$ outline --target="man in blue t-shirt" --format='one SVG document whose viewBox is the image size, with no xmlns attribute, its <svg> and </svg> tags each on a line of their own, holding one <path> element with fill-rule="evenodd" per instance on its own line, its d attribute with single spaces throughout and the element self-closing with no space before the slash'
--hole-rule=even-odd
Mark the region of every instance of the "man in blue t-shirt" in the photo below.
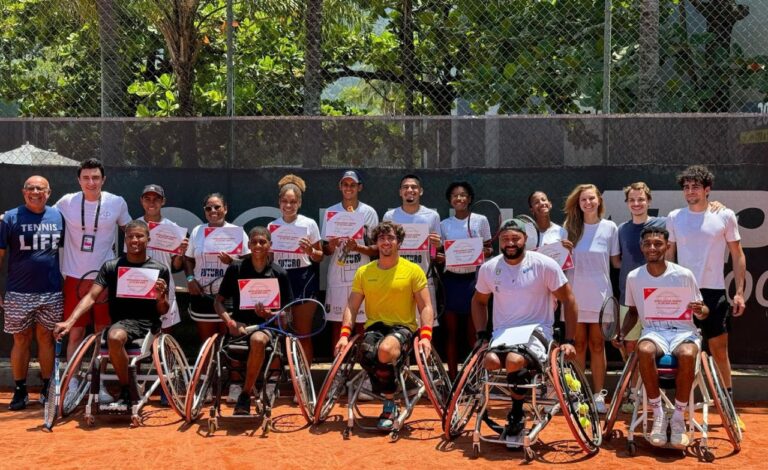
<svg viewBox="0 0 768 470">
<path fill-rule="evenodd" d="M 64 233 L 64 222 L 59 210 L 45 205 L 51 193 L 49 182 L 41 176 L 32 176 L 26 180 L 22 189 L 25 204 L 6 212 L 0 224 L 0 265 L 8 252 L 8 275 L 5 298 L 0 297 L 0 307 L 4 312 L 4 331 L 13 335 L 13 345 L 11 353 L 11 362 L 15 388 L 9 410 L 23 410 L 29 401 L 26 384 L 33 336 L 37 338 L 39 359 L 43 384 L 41 402 L 45 401 L 53 366 L 54 346 L 52 331 L 56 322 L 61 320 L 63 310 L 62 281 L 59 266 L 58 249 Z"/>
</svg>

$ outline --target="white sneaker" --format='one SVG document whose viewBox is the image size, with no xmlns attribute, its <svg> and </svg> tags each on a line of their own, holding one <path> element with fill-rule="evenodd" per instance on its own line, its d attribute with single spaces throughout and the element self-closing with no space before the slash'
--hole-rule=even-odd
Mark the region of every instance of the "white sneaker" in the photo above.
<svg viewBox="0 0 768 470">
<path fill-rule="evenodd" d="M 666 414 L 662 412 L 659 414 L 654 416 L 653 423 L 650 435 L 650 441 L 652 445 L 657 446 L 665 446 L 667 443 L 667 427 L 668 423 Z"/>
<path fill-rule="evenodd" d="M 225 403 L 232 404 L 236 403 L 242 391 L 242 385 L 234 383 L 230 384 L 227 398 Z"/>
<path fill-rule="evenodd" d="M 670 438 L 670 444 L 674 447 L 678 449 L 685 449 L 689 444 L 689 437 L 686 431 L 686 426 L 684 420 L 677 420 L 673 419 L 670 424 L 671 431 Z"/>
<path fill-rule="evenodd" d="M 104 405 L 113 403 L 115 400 L 113 396 L 109 393 L 104 385 L 105 384 L 101 384 L 99 391 L 99 403 Z"/>
<path fill-rule="evenodd" d="M 607 396 L 608 392 L 605 388 L 598 393 L 595 393 L 593 396 L 595 403 L 597 412 L 600 414 L 605 414 L 607 411 L 605 400 L 606 395 Z"/>
<path fill-rule="evenodd" d="M 64 396 L 64 403 L 68 404 L 72 403 L 76 400 L 77 396 L 77 392 L 79 385 L 79 381 L 77 377 L 73 377 L 70 381 L 67 389 Z"/>
</svg>

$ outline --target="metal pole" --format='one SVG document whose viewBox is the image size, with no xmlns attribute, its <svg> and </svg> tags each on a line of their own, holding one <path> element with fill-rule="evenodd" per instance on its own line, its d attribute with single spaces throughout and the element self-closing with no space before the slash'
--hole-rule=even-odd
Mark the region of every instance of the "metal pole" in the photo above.
<svg viewBox="0 0 768 470">
<path fill-rule="evenodd" d="M 226 11 L 227 24 L 226 31 L 226 45 L 227 49 L 226 56 L 227 78 L 227 105 L 226 114 L 231 117 L 235 115 L 234 96 L 234 74 L 233 57 L 234 53 L 233 34 L 233 23 L 234 19 L 233 10 L 233 0 L 227 0 Z"/>
<path fill-rule="evenodd" d="M 603 85 L 602 108 L 602 114 L 611 114 L 611 62 L 612 56 L 611 52 L 612 40 L 612 0 L 605 0 L 604 21 L 604 38 L 603 45 L 604 49 L 603 60 Z"/>
</svg>

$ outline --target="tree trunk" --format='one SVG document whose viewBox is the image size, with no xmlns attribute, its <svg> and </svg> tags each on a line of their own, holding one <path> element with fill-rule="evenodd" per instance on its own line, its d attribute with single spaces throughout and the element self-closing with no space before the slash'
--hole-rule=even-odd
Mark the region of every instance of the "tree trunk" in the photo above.
<svg viewBox="0 0 768 470">
<path fill-rule="evenodd" d="M 639 72 L 638 105 L 637 111 L 641 113 L 650 113 L 658 111 L 658 88 L 659 66 L 659 0 L 643 0 L 641 6 L 638 62 Z"/>
</svg>

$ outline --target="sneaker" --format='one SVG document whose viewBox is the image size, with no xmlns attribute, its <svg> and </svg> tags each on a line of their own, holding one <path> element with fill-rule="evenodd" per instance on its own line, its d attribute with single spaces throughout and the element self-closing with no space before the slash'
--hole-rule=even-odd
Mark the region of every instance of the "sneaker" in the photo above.
<svg viewBox="0 0 768 470">
<path fill-rule="evenodd" d="M 685 421 L 681 419 L 682 420 L 672 420 L 670 424 L 671 433 L 669 443 L 674 447 L 678 449 L 685 449 L 689 444 L 689 437 L 686 431 Z"/>
<path fill-rule="evenodd" d="M 237 416 L 246 416 L 250 415 L 251 399 L 250 395 L 245 393 L 240 393 L 237 398 L 233 414 Z"/>
<path fill-rule="evenodd" d="M 625 401 L 621 406 L 620 408 L 623 413 L 629 414 L 633 413 L 634 409 L 634 404 L 630 401 Z"/>
<path fill-rule="evenodd" d="M 381 413 L 377 424 L 377 428 L 382 431 L 388 431 L 392 430 L 395 421 L 399 413 L 398 407 L 394 401 L 389 399 L 384 401 L 383 409 Z"/>
<path fill-rule="evenodd" d="M 64 403 L 70 404 L 74 402 L 77 398 L 77 394 L 79 386 L 79 381 L 77 377 L 73 377 L 70 381 L 66 392 L 64 396 Z"/>
<path fill-rule="evenodd" d="M 17 411 L 25 409 L 29 401 L 29 396 L 27 392 L 26 388 L 16 387 L 14 393 L 13 397 L 9 405 L 9 410 L 13 411 Z"/>
<path fill-rule="evenodd" d="M 600 414 L 605 414 L 607 411 L 605 400 L 606 395 L 607 397 L 608 391 L 604 389 L 599 392 L 600 393 L 595 393 L 593 396 L 596 407 L 597 412 Z"/>
<path fill-rule="evenodd" d="M 43 381 L 43 385 L 40 392 L 39 396 L 38 401 L 41 405 L 45 405 L 47 403 L 48 399 L 48 395 L 50 383 L 50 379 Z"/>
<path fill-rule="evenodd" d="M 653 423 L 650 435 L 650 441 L 652 445 L 657 446 L 665 446 L 667 443 L 667 427 L 668 423 L 666 414 L 663 412 L 655 416 L 654 415 Z"/>
<path fill-rule="evenodd" d="M 242 385 L 234 383 L 229 385 L 228 395 L 226 399 L 226 403 L 231 404 L 238 402 L 242 393 Z"/>
<path fill-rule="evenodd" d="M 119 398 L 116 400 L 110 395 L 112 401 L 106 404 L 100 401 L 100 405 L 100 407 L 104 407 L 110 411 L 127 411 L 130 407 L 132 405 L 129 392 L 127 388 L 126 388 L 121 391 Z M 103 387 L 100 391 L 100 399 L 101 401 L 101 395 L 104 390 Z"/>
<path fill-rule="evenodd" d="M 164 407 L 168 407 L 169 406 L 169 402 L 167 397 L 163 389 L 161 387 L 159 393 L 160 402 L 160 406 Z"/>
<path fill-rule="evenodd" d="M 509 441 L 518 442 L 521 435 L 525 429 L 524 419 L 515 420 L 513 419 L 509 419 L 503 430 L 502 435 L 505 440 Z"/>
<path fill-rule="evenodd" d="M 98 396 L 100 405 L 101 404 L 110 404 L 114 402 L 115 400 L 113 396 L 108 392 L 105 385 L 101 384 L 99 391 L 99 395 Z"/>
</svg>

